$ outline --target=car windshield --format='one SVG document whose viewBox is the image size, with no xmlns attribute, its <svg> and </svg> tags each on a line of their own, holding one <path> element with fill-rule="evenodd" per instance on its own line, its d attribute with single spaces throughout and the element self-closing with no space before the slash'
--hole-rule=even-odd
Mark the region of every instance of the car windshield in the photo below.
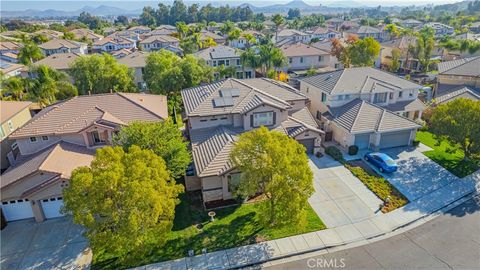
<svg viewBox="0 0 480 270">
<path fill-rule="evenodd" d="M 387 165 L 395 165 L 395 164 L 394 160 L 390 159 L 386 159 L 385 162 Z"/>
</svg>

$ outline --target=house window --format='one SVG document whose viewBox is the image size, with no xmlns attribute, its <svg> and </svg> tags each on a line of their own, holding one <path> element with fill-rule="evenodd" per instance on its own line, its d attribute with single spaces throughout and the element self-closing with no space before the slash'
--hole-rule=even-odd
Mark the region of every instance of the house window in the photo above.
<svg viewBox="0 0 480 270">
<path fill-rule="evenodd" d="M 217 61 L 215 59 L 213 62 L 213 66 L 216 67 L 217 65 Z"/>
<path fill-rule="evenodd" d="M 245 74 L 245 78 L 252 78 L 252 72 L 250 71 L 246 71 Z"/>
<path fill-rule="evenodd" d="M 209 120 L 205 119 L 200 119 L 200 122 L 207 122 Z"/>
<path fill-rule="evenodd" d="M 263 112 L 261 113 L 254 113 L 253 116 L 253 126 L 256 127 L 263 126 L 269 126 L 273 125 L 273 112 Z"/>
<path fill-rule="evenodd" d="M 100 133 L 97 131 L 93 131 L 92 134 L 93 140 L 95 145 L 96 144 L 105 144 L 106 140 L 105 135 L 102 131 L 102 133 Z"/>
<path fill-rule="evenodd" d="M 374 103 L 385 103 L 387 98 L 387 93 L 376 93 L 374 96 Z"/>
<path fill-rule="evenodd" d="M 10 119 L 8 122 L 8 126 L 10 130 L 11 131 L 15 130 L 14 129 L 13 123 Z"/>
<path fill-rule="evenodd" d="M 42 136 L 42 140 L 45 141 L 49 140 L 49 137 L 47 136 Z"/>
<path fill-rule="evenodd" d="M 321 120 L 321 112 L 317 110 L 316 113 L 316 118 L 319 120 Z"/>
<path fill-rule="evenodd" d="M 319 62 L 322 62 L 323 60 L 323 56 L 319 56 L 318 59 Z"/>
<path fill-rule="evenodd" d="M 36 137 L 30 137 L 29 140 L 30 138 L 30 142 L 34 143 L 35 141 L 36 143 L 37 139 Z"/>
<path fill-rule="evenodd" d="M 393 99 L 394 98 L 394 94 L 392 91 L 389 95 L 389 99 Z"/>
<path fill-rule="evenodd" d="M 240 66 L 240 59 L 236 59 L 236 65 L 239 66 Z"/>
<path fill-rule="evenodd" d="M 321 97 L 321 101 L 324 103 L 326 103 L 327 97 L 328 96 L 324 93 L 322 93 Z"/>
<path fill-rule="evenodd" d="M 401 98 L 403 94 L 403 91 L 401 91 L 398 93 L 398 97 Z"/>
<path fill-rule="evenodd" d="M 243 72 L 236 72 L 236 78 L 241 79 L 243 79 Z"/>
<path fill-rule="evenodd" d="M 413 97 L 413 90 L 410 90 L 409 97 Z"/>
<path fill-rule="evenodd" d="M 304 61 L 303 57 L 300 57 L 300 63 L 303 63 Z"/>
<path fill-rule="evenodd" d="M 335 69 L 338 69 L 339 67 L 339 63 L 335 63 L 334 67 L 335 65 Z"/>
<path fill-rule="evenodd" d="M 230 66 L 230 60 L 225 60 L 225 66 Z"/>
<path fill-rule="evenodd" d="M 350 98 L 350 95 L 348 94 L 346 95 L 344 95 L 344 99 L 347 100 L 351 99 Z"/>
<path fill-rule="evenodd" d="M 338 95 L 338 100 L 340 101 L 344 99 L 344 96 L 342 95 Z"/>
<path fill-rule="evenodd" d="M 224 65 L 225 67 L 225 60 L 218 60 L 218 66 Z"/>
<path fill-rule="evenodd" d="M 289 63 L 291 64 L 293 62 L 292 58 L 289 58 Z"/>
</svg>

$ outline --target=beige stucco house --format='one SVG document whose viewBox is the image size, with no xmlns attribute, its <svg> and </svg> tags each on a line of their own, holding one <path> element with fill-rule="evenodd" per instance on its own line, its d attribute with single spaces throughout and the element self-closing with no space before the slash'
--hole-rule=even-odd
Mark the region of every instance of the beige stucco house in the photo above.
<svg viewBox="0 0 480 270">
<path fill-rule="evenodd" d="M 2 172 L 10 166 L 15 160 L 19 152 L 18 147 L 15 142 L 8 139 L 8 136 L 17 129 L 19 128 L 29 121 L 32 118 L 29 107 L 33 103 L 25 101 L 0 101 L 0 117 L 1 121 L 0 129 L 1 151 L 1 159 L 0 163 Z"/>
<path fill-rule="evenodd" d="M 121 64 L 123 64 L 134 71 L 134 82 L 140 90 L 146 90 L 147 86 L 145 81 L 143 77 L 144 73 L 144 69 L 146 65 L 146 60 L 149 54 L 148 52 L 138 51 L 136 51 L 121 58 L 117 60 Z"/>
<path fill-rule="evenodd" d="M 310 76 L 300 79 L 300 91 L 310 98 L 310 110 L 315 116 L 321 127 L 326 133 L 325 141 L 333 141 L 345 148 L 355 145 L 362 149 L 378 149 L 410 145 L 415 136 L 416 130 L 421 126 L 413 121 L 420 118 L 423 111 L 426 107 L 418 98 L 418 93 L 422 86 L 383 71 L 369 67 L 361 67 L 338 70 Z"/>
<path fill-rule="evenodd" d="M 299 43 L 284 45 L 279 48 L 287 59 L 287 65 L 284 69 L 289 71 L 306 70 L 313 68 L 315 69 L 327 67 L 335 67 L 334 59 L 335 57 L 331 55 L 329 51 L 326 51 L 313 46 L 298 42 Z"/>
<path fill-rule="evenodd" d="M 436 96 L 442 95 L 446 93 L 442 89 L 451 89 L 451 86 L 458 86 L 465 85 L 474 88 L 480 88 L 480 56 L 475 56 L 477 57 L 472 57 L 459 59 L 455 60 L 438 63 L 437 88 Z"/>
<path fill-rule="evenodd" d="M 304 145 L 307 152 L 312 153 L 320 150 L 322 133 L 307 108 L 308 98 L 287 84 L 265 78 L 247 79 L 242 80 L 230 78 L 205 85 L 182 90 L 181 94 L 185 105 L 186 125 L 192 144 L 192 153 L 196 176 L 186 178 L 186 190 L 201 190 L 204 203 L 208 206 L 212 202 L 232 199 L 231 185 L 239 179 L 239 172 L 235 170 L 229 158 L 229 154 L 239 134 L 263 126 L 284 133 Z"/>
<path fill-rule="evenodd" d="M 94 157 L 95 149 L 112 144 L 112 135 L 123 126 L 127 125 L 133 121 L 162 121 L 168 117 L 166 96 L 128 93 L 113 93 L 107 94 L 84 96 L 80 96 L 49 106 L 41 111 L 22 127 L 13 132 L 9 138 L 16 141 L 20 154 L 16 161 L 2 176 L 0 190 L 2 197 L 2 211 L 7 221 L 19 220 L 33 217 L 37 221 L 62 216 L 60 210 L 63 204 L 62 195 L 63 188 L 67 187 L 72 170 L 81 166 L 88 166 Z"/>
</svg>

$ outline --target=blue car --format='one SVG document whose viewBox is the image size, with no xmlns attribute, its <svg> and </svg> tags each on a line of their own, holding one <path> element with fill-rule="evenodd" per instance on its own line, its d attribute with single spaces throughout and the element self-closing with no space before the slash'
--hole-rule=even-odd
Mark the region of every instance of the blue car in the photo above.
<svg viewBox="0 0 480 270">
<path fill-rule="evenodd" d="M 398 167 L 398 166 L 394 160 L 386 154 L 385 153 L 373 152 L 374 153 L 369 153 L 364 156 L 364 159 L 374 165 L 375 167 L 379 168 L 380 172 L 384 172 L 391 173 L 396 171 Z"/>
</svg>

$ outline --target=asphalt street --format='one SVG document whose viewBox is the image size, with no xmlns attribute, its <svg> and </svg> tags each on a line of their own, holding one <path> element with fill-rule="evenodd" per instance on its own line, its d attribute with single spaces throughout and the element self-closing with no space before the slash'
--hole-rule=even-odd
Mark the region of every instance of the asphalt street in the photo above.
<svg viewBox="0 0 480 270">
<path fill-rule="evenodd" d="M 311 257 L 299 260 L 292 260 L 271 266 L 258 266 L 250 268 L 275 270 L 279 269 L 396 269 L 480 269 L 480 200 L 472 199 L 452 209 L 446 213 L 418 227 L 404 233 L 370 244 L 358 247 Z"/>
</svg>

